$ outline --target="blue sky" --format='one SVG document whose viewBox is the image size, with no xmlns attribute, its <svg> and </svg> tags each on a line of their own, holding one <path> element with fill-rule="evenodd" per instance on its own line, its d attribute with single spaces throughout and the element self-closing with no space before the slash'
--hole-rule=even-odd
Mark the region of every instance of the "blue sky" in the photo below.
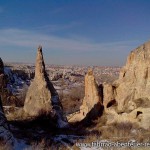
<svg viewBox="0 0 150 150">
<path fill-rule="evenodd" d="M 132 50 L 150 39 L 150 0 L 75 0 L 12 0 L 0 0 L 0 57 L 6 62 L 35 62 L 36 50 L 38 45 L 42 45 L 46 63 L 51 64 L 72 64 L 110 66 L 118 65 L 122 66 L 125 62 L 128 54 Z"/>
</svg>

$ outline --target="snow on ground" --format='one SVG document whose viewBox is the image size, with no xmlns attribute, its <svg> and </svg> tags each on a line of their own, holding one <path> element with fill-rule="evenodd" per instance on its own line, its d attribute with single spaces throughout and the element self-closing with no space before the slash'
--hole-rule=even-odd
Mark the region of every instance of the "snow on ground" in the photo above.
<svg viewBox="0 0 150 150">
<path fill-rule="evenodd" d="M 15 142 L 14 149 L 17 150 L 25 150 L 25 149 L 30 147 L 30 145 L 27 145 L 24 140 L 16 140 Z"/>
<path fill-rule="evenodd" d="M 63 135 L 56 135 L 53 137 L 53 141 L 57 143 L 57 142 L 63 144 L 61 145 L 65 145 L 68 149 L 71 149 L 73 142 L 74 144 L 76 140 L 80 139 L 84 139 L 86 137 L 82 136 L 70 135 L 61 134 Z"/>
<path fill-rule="evenodd" d="M 71 149 L 71 143 L 73 143 L 78 139 L 84 139 L 84 136 L 69 135 L 65 135 L 61 134 L 63 135 L 55 135 L 55 136 L 51 138 L 55 143 L 60 143 L 70 149 Z M 21 150 L 30 149 L 34 148 L 30 145 L 26 144 L 27 143 L 23 140 L 17 139 L 15 139 L 14 150 Z"/>
<path fill-rule="evenodd" d="M 4 67 L 4 72 L 7 76 L 9 81 L 7 85 L 7 89 L 10 89 L 8 90 L 14 94 L 18 93 L 19 90 L 23 88 L 24 85 L 28 86 L 27 85 L 26 81 L 24 81 L 21 77 L 20 78 L 18 74 L 12 72 L 12 70 L 8 67 Z"/>
</svg>

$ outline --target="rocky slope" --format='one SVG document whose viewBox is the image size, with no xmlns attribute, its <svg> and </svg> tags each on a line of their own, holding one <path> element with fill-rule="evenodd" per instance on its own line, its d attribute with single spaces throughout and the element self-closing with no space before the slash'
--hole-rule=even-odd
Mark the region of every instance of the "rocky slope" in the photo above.
<svg viewBox="0 0 150 150">
<path fill-rule="evenodd" d="M 4 141 L 5 144 L 12 145 L 14 144 L 14 139 L 12 133 L 10 131 L 9 124 L 8 126 L 7 120 L 4 113 L 2 105 L 2 101 L 1 100 L 3 97 L 3 92 L 6 88 L 7 86 L 7 82 L 6 77 L 4 73 L 4 67 L 3 62 L 0 57 L 0 139 Z"/>
<path fill-rule="evenodd" d="M 15 95 L 19 93 L 19 92 L 23 87 L 24 86 L 28 86 L 30 82 L 29 81 L 28 79 L 24 79 L 16 73 L 13 72 L 10 67 L 4 67 L 4 74 L 7 75 L 8 83 L 7 84 L 7 88 L 11 93 L 15 94 Z"/>
</svg>

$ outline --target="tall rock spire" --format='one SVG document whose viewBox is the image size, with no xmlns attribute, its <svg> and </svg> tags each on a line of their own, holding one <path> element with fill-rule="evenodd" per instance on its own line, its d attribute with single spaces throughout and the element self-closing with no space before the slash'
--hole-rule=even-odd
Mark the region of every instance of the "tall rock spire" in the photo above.
<svg viewBox="0 0 150 150">
<path fill-rule="evenodd" d="M 72 114 L 70 118 L 70 116 L 68 116 L 68 121 L 71 122 L 75 122 L 80 121 L 86 118 L 92 118 L 97 117 L 100 113 L 102 109 L 103 111 L 102 101 L 102 97 L 99 93 L 97 84 L 96 84 L 92 69 L 89 69 L 85 77 L 85 94 L 82 104 L 80 108 L 80 112 L 79 113 L 75 113 L 75 115 Z"/>
<path fill-rule="evenodd" d="M 80 108 L 80 112 L 82 112 L 84 117 L 86 117 L 87 113 L 88 114 L 92 109 L 94 113 L 97 111 L 97 112 L 100 111 L 102 104 L 102 99 L 100 95 L 99 96 L 98 86 L 95 80 L 95 77 L 94 77 L 92 69 L 89 69 L 85 77 L 85 96 L 83 100 L 83 104 Z M 93 114 L 93 115 L 97 116 L 95 115 L 97 114 Z M 97 106 L 99 107 L 94 107 Z"/>
<path fill-rule="evenodd" d="M 39 46 L 37 52 L 36 62 L 35 67 L 35 77 L 28 90 L 26 97 L 24 106 L 24 110 L 28 115 L 33 116 L 38 116 L 41 111 L 51 112 L 51 111 L 55 112 L 55 113 L 57 120 L 57 126 L 61 128 L 67 126 L 67 121 L 65 117 L 63 117 L 63 109 L 61 103 L 59 99 L 59 96 L 53 85 L 49 79 L 45 69 L 45 65 L 43 56 L 42 52 L 42 48 L 43 47 Z"/>
<path fill-rule="evenodd" d="M 37 52 L 36 62 L 35 71 L 35 77 L 37 78 L 41 78 L 42 79 L 43 78 L 44 80 L 45 69 L 45 65 L 42 51 L 42 46 L 39 46 Z"/>
<path fill-rule="evenodd" d="M 37 52 L 36 62 L 35 67 L 35 77 L 30 86 L 27 92 L 27 93 L 25 101 L 24 108 L 25 112 L 32 116 L 36 116 L 39 115 L 40 111 L 47 111 L 51 110 L 51 105 L 50 101 L 51 97 L 51 94 L 48 88 L 48 84 L 45 77 L 46 72 L 45 71 L 45 66 L 42 52 L 42 48 L 43 47 L 39 46 Z"/>
</svg>

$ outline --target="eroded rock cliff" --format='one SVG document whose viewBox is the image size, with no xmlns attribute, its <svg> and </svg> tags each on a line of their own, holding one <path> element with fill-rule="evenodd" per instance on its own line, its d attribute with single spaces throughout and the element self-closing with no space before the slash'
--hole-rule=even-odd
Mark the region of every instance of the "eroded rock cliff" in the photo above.
<svg viewBox="0 0 150 150">
<path fill-rule="evenodd" d="M 104 85 L 104 103 L 106 108 L 105 111 L 109 113 L 114 114 L 114 120 L 121 120 L 124 118 L 131 120 L 138 123 L 142 127 L 146 128 L 150 127 L 150 123 L 146 120 L 150 120 L 150 115 L 148 115 L 148 114 L 150 107 L 150 77 L 150 42 L 147 42 L 137 48 L 130 53 L 127 59 L 126 65 L 122 68 L 119 77 L 120 78 L 113 83 L 113 84 L 108 86 Z M 118 106 L 114 110 L 112 109 L 113 103 L 107 109 L 106 105 L 107 107 L 112 101 L 113 100 L 114 100 L 114 104 Z M 140 119 L 139 121 L 139 117 L 140 115 Z"/>
</svg>

